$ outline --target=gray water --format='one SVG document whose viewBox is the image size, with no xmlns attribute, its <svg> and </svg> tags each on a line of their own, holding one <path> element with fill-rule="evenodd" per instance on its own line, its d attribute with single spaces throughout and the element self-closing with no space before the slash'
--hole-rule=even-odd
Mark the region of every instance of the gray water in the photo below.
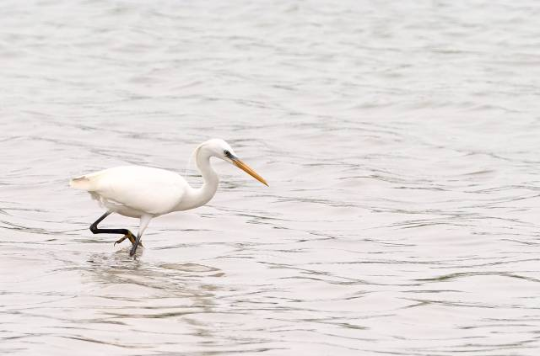
<svg viewBox="0 0 540 356">
<path fill-rule="evenodd" d="M 538 355 L 540 347 L 540 138 L 540 6 L 537 1 L 195 1 L 27 1 L 3 0 L 0 9 L 0 354 L 22 355 L 296 355 Z M 207 207 L 154 219 L 143 240 L 146 248 L 136 260 L 128 258 L 129 243 L 114 246 L 117 235 L 92 235 L 87 227 L 104 212 L 85 193 L 68 188 L 69 177 L 119 165 L 134 164 L 154 166 L 187 173 L 194 187 L 201 182 L 188 158 L 196 145 L 212 136 L 225 138 L 240 156 L 269 181 L 269 189 L 223 161 L 214 163 L 223 180 L 218 193 Z M 136 228 L 138 221 L 116 215 L 106 220 L 103 226 Z"/>
</svg>

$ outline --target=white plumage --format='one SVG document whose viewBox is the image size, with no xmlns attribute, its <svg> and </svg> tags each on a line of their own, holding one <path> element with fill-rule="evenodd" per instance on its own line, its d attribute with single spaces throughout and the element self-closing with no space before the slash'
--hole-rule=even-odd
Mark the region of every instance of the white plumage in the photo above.
<svg viewBox="0 0 540 356">
<path fill-rule="evenodd" d="M 139 166 L 122 166 L 104 170 L 77 178 L 71 180 L 71 187 L 88 191 L 104 207 L 125 216 L 139 218 L 143 215 L 148 214 L 155 216 L 166 214 L 180 209 L 182 198 L 186 191 L 191 188 L 182 176 L 173 172 L 161 169 Z"/>
<path fill-rule="evenodd" d="M 181 211 L 195 208 L 205 204 L 214 196 L 220 179 L 210 165 L 210 157 L 216 157 L 233 164 L 242 169 L 267 186 L 267 182 L 248 166 L 236 157 L 231 147 L 224 141 L 220 139 L 212 139 L 198 146 L 195 152 L 196 164 L 204 180 L 202 187 L 197 189 L 191 187 L 184 178 L 177 173 L 161 169 L 139 166 L 124 166 L 107 169 L 75 178 L 70 181 L 70 186 L 77 189 L 85 190 L 108 211 L 89 228 L 94 233 L 120 233 L 125 235 L 118 243 L 129 237 L 133 244 L 130 254 L 134 254 L 146 227 L 152 218 L 175 211 Z M 122 229 L 99 229 L 96 225 L 113 212 L 126 216 L 141 219 L 136 241 L 128 230 Z"/>
</svg>

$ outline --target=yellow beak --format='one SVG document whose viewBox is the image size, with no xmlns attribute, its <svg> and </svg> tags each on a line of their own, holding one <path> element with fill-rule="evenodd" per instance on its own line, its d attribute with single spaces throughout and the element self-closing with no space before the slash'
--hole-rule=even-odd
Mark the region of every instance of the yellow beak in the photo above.
<svg viewBox="0 0 540 356">
<path fill-rule="evenodd" d="M 269 186 L 268 185 L 264 178 L 263 178 L 250 167 L 239 159 L 233 159 L 233 162 L 236 166 L 244 171 L 260 182 L 267 186 Z"/>
</svg>

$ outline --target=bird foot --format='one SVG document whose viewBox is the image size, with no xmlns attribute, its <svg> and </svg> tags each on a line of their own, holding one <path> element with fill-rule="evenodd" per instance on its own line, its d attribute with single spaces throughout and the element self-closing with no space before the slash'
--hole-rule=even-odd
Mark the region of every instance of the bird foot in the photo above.
<svg viewBox="0 0 540 356">
<path fill-rule="evenodd" d="M 127 234 L 126 234 L 121 238 L 114 243 L 115 246 L 120 243 L 127 239 L 129 239 L 133 246 L 135 244 L 136 240 L 135 236 L 134 236 L 129 230 Z M 138 244 L 142 246 L 142 243 L 138 242 L 140 243 Z"/>
</svg>

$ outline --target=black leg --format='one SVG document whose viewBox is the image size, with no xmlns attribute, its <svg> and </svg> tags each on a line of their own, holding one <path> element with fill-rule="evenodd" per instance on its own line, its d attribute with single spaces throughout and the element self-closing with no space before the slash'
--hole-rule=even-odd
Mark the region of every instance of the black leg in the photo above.
<svg viewBox="0 0 540 356">
<path fill-rule="evenodd" d="M 98 228 L 98 224 L 111 214 L 113 212 L 109 211 L 104 214 L 98 219 L 90 226 L 90 231 L 95 234 L 107 233 L 114 234 L 120 234 L 124 235 L 122 238 L 115 242 L 115 245 L 123 241 L 128 238 L 134 246 L 136 240 L 134 235 L 127 229 L 102 229 Z"/>
<path fill-rule="evenodd" d="M 136 252 L 138 245 L 141 245 L 142 247 L 142 243 L 140 241 L 142 236 L 138 236 L 136 239 L 136 240 L 133 244 L 132 242 L 132 247 L 130 251 L 130 256 L 134 256 Z"/>
</svg>

